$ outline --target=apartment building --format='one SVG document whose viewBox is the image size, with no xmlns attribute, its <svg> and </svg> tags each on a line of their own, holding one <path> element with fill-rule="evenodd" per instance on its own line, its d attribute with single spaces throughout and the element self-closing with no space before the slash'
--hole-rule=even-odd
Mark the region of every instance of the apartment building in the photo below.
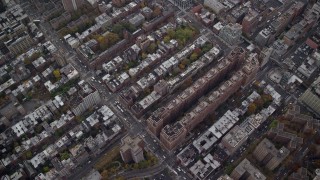
<svg viewBox="0 0 320 180">
<path fill-rule="evenodd" d="M 223 79 L 228 72 L 233 69 L 240 63 L 244 61 L 245 56 L 246 52 L 243 48 L 234 48 L 227 57 L 219 62 L 215 67 L 210 70 L 202 77 L 195 82 L 188 88 L 181 93 L 175 98 L 170 101 L 167 105 L 154 112 L 147 120 L 149 130 L 154 134 L 158 136 L 162 128 L 171 121 L 177 117 L 183 111 L 187 108 L 206 92 L 210 88 L 214 86 Z"/>
<path fill-rule="evenodd" d="M 130 137 L 132 136 L 127 135 L 121 139 L 121 143 L 120 152 L 122 158 L 125 163 L 127 163 L 133 161 L 136 163 L 140 162 L 140 161 L 144 160 L 144 154 L 143 156 L 144 146 L 144 142 L 140 136 Z"/>
<path fill-rule="evenodd" d="M 101 100 L 99 92 L 92 86 L 88 83 L 83 80 L 79 82 L 77 87 L 72 88 L 68 91 L 68 95 L 70 95 L 70 104 L 72 112 L 77 116 L 81 115 L 83 113 L 89 108 L 94 106 L 95 105 L 99 104 Z"/>
<path fill-rule="evenodd" d="M 66 11 L 70 12 L 78 10 L 84 3 L 84 0 L 62 0 L 62 3 L 65 10 Z"/>
<path fill-rule="evenodd" d="M 232 171 L 230 177 L 236 180 L 242 179 L 253 180 L 265 180 L 266 178 L 257 168 L 253 166 L 249 160 L 245 159 Z"/>
<path fill-rule="evenodd" d="M 282 147 L 279 149 L 276 148 L 275 145 L 266 138 L 262 140 L 255 149 L 253 153 L 254 157 L 260 162 L 262 166 L 264 166 L 270 170 L 272 171 L 273 170 L 290 154 L 290 152 L 287 148 L 283 147 Z"/>
</svg>

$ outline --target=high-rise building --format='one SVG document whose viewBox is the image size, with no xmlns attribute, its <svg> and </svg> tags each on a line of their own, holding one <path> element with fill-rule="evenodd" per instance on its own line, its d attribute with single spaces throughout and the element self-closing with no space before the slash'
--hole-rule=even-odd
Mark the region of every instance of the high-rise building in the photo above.
<svg viewBox="0 0 320 180">
<path fill-rule="evenodd" d="M 242 22 L 242 29 L 243 33 L 247 34 L 248 35 L 249 35 L 254 32 L 257 27 L 259 20 L 259 13 L 253 9 L 250 9 L 249 11 L 244 18 Z"/>
<path fill-rule="evenodd" d="M 229 44 L 232 45 L 236 45 L 242 42 L 241 38 L 242 34 L 242 25 L 236 23 L 234 24 L 228 24 L 221 29 L 219 33 L 219 36 L 225 41 Z"/>
<path fill-rule="evenodd" d="M 70 12 L 78 10 L 83 4 L 84 2 L 84 0 L 62 0 L 62 3 L 65 10 L 66 11 Z"/>
<path fill-rule="evenodd" d="M 249 160 L 245 159 L 232 171 L 230 177 L 236 180 L 242 179 L 253 180 L 265 180 L 266 178 L 257 168 L 253 166 Z"/>
<path fill-rule="evenodd" d="M 251 53 L 247 59 L 246 60 L 245 64 L 242 69 L 242 71 L 246 76 L 245 82 L 244 82 L 243 86 L 245 86 L 249 84 L 255 77 L 260 67 L 260 65 L 258 59 L 258 54 L 256 53 Z"/>
<path fill-rule="evenodd" d="M 271 54 L 273 50 L 271 47 L 267 48 L 265 46 L 265 49 L 264 47 L 260 53 L 259 57 L 260 61 L 260 66 L 262 67 L 268 63 L 270 59 Z"/>
<path fill-rule="evenodd" d="M 221 144 L 224 148 L 227 153 L 228 154 L 232 154 L 236 152 L 239 148 L 248 138 L 248 133 L 246 132 L 246 128 L 247 129 L 251 130 L 248 132 L 252 132 L 253 127 L 249 125 L 244 127 L 242 127 L 238 125 L 237 125 L 231 129 L 226 135 L 224 135 L 221 141 Z"/>
<path fill-rule="evenodd" d="M 260 162 L 267 168 L 270 170 L 274 170 L 290 153 L 290 152 L 287 148 L 283 147 L 282 147 L 278 150 L 272 142 L 271 142 L 266 138 L 262 140 L 255 149 L 253 153 L 254 157 Z"/>
<path fill-rule="evenodd" d="M 122 158 L 125 163 L 127 163 L 133 161 L 136 163 L 140 162 L 140 161 L 144 160 L 144 154 L 143 156 L 144 146 L 144 142 L 140 136 L 132 137 L 128 135 L 121 139 L 121 143 L 120 152 Z"/>
<path fill-rule="evenodd" d="M 286 147 L 291 150 L 294 150 L 299 147 L 303 144 L 303 138 L 300 137 L 295 134 L 285 131 L 284 130 L 284 124 L 282 123 L 278 123 L 277 127 L 273 128 L 270 129 L 268 133 L 268 138 L 275 142 L 278 142 L 286 144 Z"/>
<path fill-rule="evenodd" d="M 316 113 L 319 115 L 320 115 L 320 75 L 305 92 L 300 96 L 299 100 L 304 104 L 311 109 Z"/>
<path fill-rule="evenodd" d="M 162 130 L 160 134 L 160 137 L 161 145 L 165 147 L 167 150 L 171 150 L 175 148 L 184 141 L 186 134 L 187 136 L 187 131 L 185 127 L 179 121 L 172 125 L 166 125 Z"/>
<path fill-rule="evenodd" d="M 260 46 L 263 47 L 263 46 L 271 44 L 274 40 L 275 39 L 274 36 L 274 31 L 270 28 L 268 27 L 260 31 L 258 35 L 255 37 L 255 41 L 259 47 Z"/>
<path fill-rule="evenodd" d="M 91 107 L 98 104 L 101 100 L 99 92 L 92 86 L 88 83 L 82 80 L 82 81 L 79 82 L 77 87 L 71 88 L 68 92 L 69 95 L 71 95 L 70 100 L 70 104 L 72 112 L 77 116 L 81 115 L 83 113 Z"/>
</svg>

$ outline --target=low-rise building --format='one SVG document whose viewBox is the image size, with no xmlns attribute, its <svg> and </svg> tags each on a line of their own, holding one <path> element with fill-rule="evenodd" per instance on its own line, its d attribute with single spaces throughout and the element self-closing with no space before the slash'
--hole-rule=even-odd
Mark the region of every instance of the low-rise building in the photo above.
<svg viewBox="0 0 320 180">
<path fill-rule="evenodd" d="M 68 93 L 70 97 L 69 99 L 70 99 L 69 105 L 71 106 L 71 111 L 77 116 L 81 115 L 84 112 L 89 108 L 100 103 L 101 99 L 98 91 L 88 83 L 82 80 L 83 81 L 78 82 L 77 86 L 75 89 L 75 91 L 69 91 Z"/>
<path fill-rule="evenodd" d="M 135 27 L 138 27 L 139 26 L 144 22 L 145 18 L 141 13 L 139 13 L 136 15 L 130 19 L 129 18 L 129 23 Z"/>
<path fill-rule="evenodd" d="M 212 172 L 219 167 L 220 167 L 221 164 L 217 161 L 215 160 L 211 154 L 208 154 L 207 156 L 202 159 L 204 160 L 198 160 L 191 168 L 190 166 L 190 170 L 195 177 L 197 177 L 197 179 L 204 179 Z"/>
</svg>

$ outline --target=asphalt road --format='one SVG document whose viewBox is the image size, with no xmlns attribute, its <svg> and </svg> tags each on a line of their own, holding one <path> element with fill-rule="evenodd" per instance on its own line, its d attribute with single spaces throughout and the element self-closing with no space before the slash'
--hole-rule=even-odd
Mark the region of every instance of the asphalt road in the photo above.
<svg viewBox="0 0 320 180">
<path fill-rule="evenodd" d="M 93 168 L 95 164 L 99 161 L 100 157 L 113 148 L 118 144 L 117 142 L 126 134 L 124 133 L 120 133 L 122 134 L 118 134 L 115 139 L 114 139 L 106 146 L 103 149 L 100 154 L 95 155 L 91 154 L 88 163 L 76 168 L 68 178 L 68 179 L 73 180 L 78 180 L 86 176 Z"/>
<path fill-rule="evenodd" d="M 176 161 L 176 155 L 165 151 L 160 147 L 158 139 L 151 134 L 148 133 L 146 123 L 136 118 L 125 108 L 117 102 L 118 97 L 118 93 L 110 93 L 106 86 L 99 82 L 102 78 L 95 77 L 96 80 L 91 80 L 94 75 L 94 71 L 87 68 L 84 64 L 81 56 L 80 56 L 69 46 L 62 40 L 59 37 L 56 32 L 52 30 L 51 25 L 47 22 L 41 22 L 40 28 L 44 33 L 47 39 L 49 39 L 59 50 L 66 58 L 67 62 L 71 63 L 80 73 L 81 78 L 89 82 L 100 92 L 102 99 L 102 103 L 110 107 L 119 118 L 119 119 L 126 127 L 129 134 L 135 135 L 140 134 L 144 138 L 147 148 L 159 158 L 159 162 L 163 162 L 159 166 L 153 167 L 146 172 L 146 170 L 140 170 L 122 173 L 122 175 L 128 178 L 133 177 L 143 177 L 150 174 L 158 172 L 164 168 L 167 167 L 178 174 L 179 178 L 188 179 L 192 179 L 192 178 L 187 169 L 181 167 L 182 171 L 176 171 L 177 166 Z M 232 46 L 223 41 L 220 37 L 213 33 L 211 29 L 206 27 L 195 18 L 193 14 L 184 10 L 181 11 L 180 16 L 190 20 L 193 25 L 200 29 L 202 34 L 206 33 L 215 38 L 214 39 L 222 49 L 232 49 Z M 99 155 L 91 158 L 90 164 L 76 170 L 70 178 L 71 179 L 79 179 L 91 170 L 93 165 L 99 159 Z M 258 73 L 257 77 L 262 78 L 269 69 L 269 66 Z M 242 155 L 237 153 L 229 158 L 233 159 Z M 222 170 L 214 173 L 219 176 L 224 171 Z M 115 145 L 113 145 L 105 148 L 104 153 Z M 254 133 L 253 138 L 260 135 L 259 133 Z M 291 48 L 295 49 L 296 47 Z"/>
<path fill-rule="evenodd" d="M 165 167 L 161 162 L 160 164 L 150 167 L 146 169 L 142 169 L 136 170 L 127 171 L 120 173 L 115 176 L 119 177 L 120 176 L 126 178 L 124 179 L 135 178 L 144 178 L 152 176 L 157 174 L 165 169 Z"/>
</svg>

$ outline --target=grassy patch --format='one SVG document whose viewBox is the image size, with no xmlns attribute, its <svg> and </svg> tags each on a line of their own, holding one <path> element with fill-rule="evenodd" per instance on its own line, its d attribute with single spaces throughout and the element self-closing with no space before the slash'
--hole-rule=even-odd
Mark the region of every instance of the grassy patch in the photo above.
<svg viewBox="0 0 320 180">
<path fill-rule="evenodd" d="M 99 171 L 101 172 L 102 171 L 109 165 L 118 157 L 116 156 L 120 156 L 120 148 L 121 147 L 117 146 L 115 147 L 111 150 L 104 154 L 99 161 L 95 164 L 94 168 Z"/>
<path fill-rule="evenodd" d="M 269 129 L 277 127 L 278 123 L 279 122 L 275 119 L 273 119 L 271 123 L 269 125 Z"/>
</svg>

